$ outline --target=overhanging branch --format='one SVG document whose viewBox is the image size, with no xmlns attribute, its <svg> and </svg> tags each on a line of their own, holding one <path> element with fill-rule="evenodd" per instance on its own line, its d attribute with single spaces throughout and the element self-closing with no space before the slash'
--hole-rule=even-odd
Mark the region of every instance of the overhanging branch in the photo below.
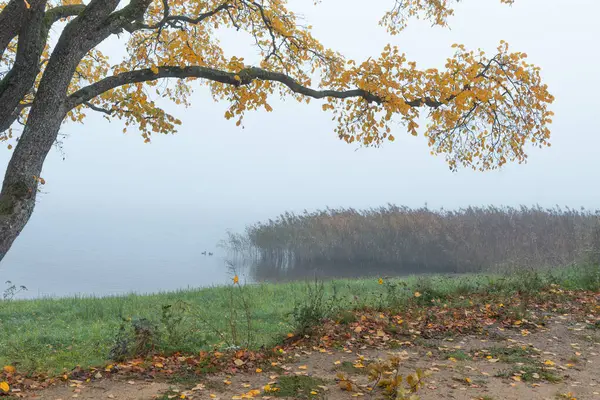
<svg viewBox="0 0 600 400">
<path fill-rule="evenodd" d="M 278 82 L 286 86 L 293 92 L 317 99 L 328 98 L 346 99 L 351 98 L 362 98 L 369 102 L 380 104 L 384 102 L 381 98 L 362 89 L 342 90 L 316 90 L 302 85 L 290 76 L 282 73 L 269 71 L 255 67 L 246 68 L 237 73 L 228 72 L 207 67 L 197 66 L 178 67 L 174 66 L 163 66 L 153 70 L 149 68 L 125 72 L 105 78 L 95 83 L 81 89 L 69 96 L 66 106 L 70 109 L 87 102 L 103 93 L 124 85 L 149 81 L 165 78 L 199 78 L 236 86 L 248 85 L 255 80 Z M 434 108 L 440 107 L 443 103 L 429 98 L 407 101 L 408 106 L 415 107 L 428 106 Z"/>
</svg>

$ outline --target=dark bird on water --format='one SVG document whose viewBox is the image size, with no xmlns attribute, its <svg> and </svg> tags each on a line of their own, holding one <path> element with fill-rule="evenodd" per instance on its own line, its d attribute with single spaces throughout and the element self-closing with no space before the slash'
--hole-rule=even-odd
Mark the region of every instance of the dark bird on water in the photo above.
<svg viewBox="0 0 600 400">
<path fill-rule="evenodd" d="M 208 253 L 205 251 L 204 251 L 200 254 L 205 255 Z"/>
<path fill-rule="evenodd" d="M 208 255 L 211 256 L 214 254 L 211 252 L 209 252 Z"/>
</svg>

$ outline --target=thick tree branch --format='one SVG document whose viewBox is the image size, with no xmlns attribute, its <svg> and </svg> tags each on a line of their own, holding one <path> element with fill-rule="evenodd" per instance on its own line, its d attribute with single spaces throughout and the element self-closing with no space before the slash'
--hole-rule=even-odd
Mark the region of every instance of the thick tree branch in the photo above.
<svg viewBox="0 0 600 400">
<path fill-rule="evenodd" d="M 49 10 L 43 16 L 43 7 L 38 0 L 37 9 L 28 11 L 31 15 L 24 13 L 23 19 L 28 23 L 21 28 L 23 37 L 19 39 L 19 44 L 15 64 L 11 70 L 0 82 L 0 101 L 3 105 L 3 110 L 0 110 L 0 132 L 9 128 L 16 120 L 20 114 L 21 108 L 17 105 L 32 88 L 40 69 L 39 61 L 48 37 L 49 32 L 53 24 L 63 18 L 79 15 L 85 9 L 85 5 L 71 5 L 55 7 Z M 39 14 L 34 20 L 33 16 L 34 12 Z M 25 10 L 24 1 L 18 0 L 18 3 L 22 3 Z"/>
<path fill-rule="evenodd" d="M 17 36 L 23 22 L 26 8 L 25 3 L 21 0 L 11 0 L 0 13 L 0 59 L 2 59 L 3 54 L 10 42 Z"/>
<path fill-rule="evenodd" d="M 155 80 L 163 78 L 200 78 L 236 86 L 247 85 L 256 79 L 260 80 L 278 82 L 288 87 L 293 92 L 317 99 L 326 98 L 332 98 L 343 99 L 357 97 L 363 98 L 368 102 L 374 102 L 381 105 L 384 101 L 380 97 L 361 89 L 355 89 L 342 91 L 332 90 L 316 90 L 302 85 L 291 77 L 282 73 L 274 72 L 255 67 L 246 68 L 237 73 L 228 72 L 207 67 L 197 66 L 178 67 L 174 66 L 161 66 L 158 70 L 144 69 L 125 72 L 105 78 L 95 83 L 81 89 L 69 96 L 67 103 L 67 110 L 88 102 L 103 93 L 124 85 Z M 433 108 L 439 107 L 444 103 L 428 98 L 406 102 L 413 107 L 420 107 L 426 105 Z"/>
<path fill-rule="evenodd" d="M 34 84 L 36 76 L 39 72 L 39 61 L 45 45 L 47 36 L 47 32 L 44 28 L 43 20 L 45 13 L 46 0 L 37 0 L 31 2 L 30 6 L 23 14 L 21 26 L 18 35 L 17 52 L 13 66 L 0 82 L 0 124 L 0 132 L 8 128 L 14 121 L 13 117 L 15 108 Z"/>
<path fill-rule="evenodd" d="M 85 10 L 86 6 L 83 4 L 75 4 L 69 5 L 60 6 L 50 9 L 46 13 L 45 21 L 46 25 L 51 25 L 60 20 L 72 16 L 77 16 Z"/>
</svg>

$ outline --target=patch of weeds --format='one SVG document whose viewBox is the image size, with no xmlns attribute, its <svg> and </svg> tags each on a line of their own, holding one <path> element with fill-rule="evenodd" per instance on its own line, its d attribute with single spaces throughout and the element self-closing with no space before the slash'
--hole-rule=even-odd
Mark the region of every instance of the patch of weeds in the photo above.
<svg viewBox="0 0 600 400">
<path fill-rule="evenodd" d="M 380 283 L 383 282 L 385 290 L 385 298 L 382 297 L 380 303 L 380 309 L 387 308 L 387 309 L 396 310 L 403 307 L 406 303 L 407 299 L 410 295 L 409 290 L 405 281 L 380 280 Z"/>
<path fill-rule="evenodd" d="M 496 358 L 503 362 L 512 364 L 515 363 L 526 363 L 524 364 L 535 362 L 531 357 L 531 353 L 521 347 L 495 347 L 493 348 L 487 349 L 486 353 L 488 353 L 491 357 Z"/>
<path fill-rule="evenodd" d="M 180 371 L 170 376 L 167 380 L 168 383 L 188 388 L 194 387 L 199 381 L 199 377 L 193 370 L 189 370 Z"/>
<path fill-rule="evenodd" d="M 189 329 L 182 329 L 183 326 L 189 314 L 190 308 L 189 304 L 183 301 L 177 301 L 172 304 L 166 304 L 162 306 L 161 319 L 162 326 L 165 331 L 168 341 L 171 346 L 178 347 L 184 342 L 189 333 Z"/>
<path fill-rule="evenodd" d="M 180 395 L 179 391 L 175 389 L 169 388 L 163 393 L 156 397 L 156 400 L 169 400 L 180 397 Z"/>
<path fill-rule="evenodd" d="M 312 331 L 314 327 L 319 325 L 324 320 L 338 314 L 343 307 L 343 302 L 339 296 L 337 288 L 334 284 L 333 289 L 333 295 L 327 299 L 324 282 L 315 279 L 313 283 L 307 283 L 306 288 L 306 294 L 301 301 L 297 301 L 291 313 L 296 332 L 302 334 L 306 334 Z"/>
<path fill-rule="evenodd" d="M 284 397 L 300 399 L 315 398 L 316 396 L 310 392 L 319 393 L 323 391 L 318 386 L 324 386 L 328 383 L 324 379 L 301 375 L 299 376 L 281 376 L 274 388 L 278 389 L 272 393 L 277 397 Z"/>
<path fill-rule="evenodd" d="M 600 334 L 592 334 L 588 335 L 585 334 L 581 335 L 577 335 L 587 341 L 594 343 L 600 343 Z"/>
<path fill-rule="evenodd" d="M 600 330 L 600 320 L 599 320 L 589 324 L 587 326 L 588 329 L 596 330 Z"/>
<path fill-rule="evenodd" d="M 344 372 L 348 374 L 368 374 L 368 368 L 369 367 L 365 368 L 364 367 L 360 368 L 355 367 L 353 363 L 349 361 L 343 361 L 342 363 L 334 368 L 335 371 L 340 372 Z"/>
<path fill-rule="evenodd" d="M 557 383 L 563 380 L 558 374 L 541 366 L 529 364 L 530 365 L 515 366 L 500 372 L 495 376 L 505 378 L 520 377 L 521 380 L 525 382 L 533 382 L 546 381 L 552 383 Z"/>
<path fill-rule="evenodd" d="M 342 310 L 337 319 L 338 323 L 343 325 L 347 325 L 356 322 L 357 320 L 356 314 L 354 312 L 347 310 Z"/>
<path fill-rule="evenodd" d="M 196 365 L 195 370 L 197 374 L 202 374 L 202 375 L 215 373 L 219 371 L 218 370 L 217 366 L 213 364 L 209 358 L 204 358 Z"/>
<path fill-rule="evenodd" d="M 581 361 L 579 357 L 575 355 L 572 355 L 568 360 L 569 363 L 573 364 L 577 364 Z"/>
<path fill-rule="evenodd" d="M 592 291 L 600 290 L 600 266 L 596 263 L 580 266 L 575 268 L 576 281 L 573 286 L 576 288 Z M 600 229 L 598 232 L 600 233 Z"/>
<path fill-rule="evenodd" d="M 439 290 L 440 285 L 435 283 L 433 279 L 429 277 L 420 277 L 412 288 L 412 294 L 411 301 L 416 304 L 421 305 L 431 305 L 433 300 L 444 300 L 447 298 L 446 294 Z"/>
<path fill-rule="evenodd" d="M 109 353 L 110 360 L 120 362 L 129 357 L 143 357 L 154 351 L 158 342 L 158 329 L 155 323 L 145 318 L 122 318 L 121 316 L 122 321 L 115 337 L 114 343 Z"/>
<path fill-rule="evenodd" d="M 454 351 L 446 355 L 448 359 L 452 358 L 459 361 L 471 360 L 472 358 L 470 355 L 461 350 L 457 350 L 459 351 Z"/>
<path fill-rule="evenodd" d="M 414 340 L 414 344 L 425 348 L 434 349 L 438 349 L 438 344 L 432 341 L 429 341 L 420 337 Z"/>
</svg>

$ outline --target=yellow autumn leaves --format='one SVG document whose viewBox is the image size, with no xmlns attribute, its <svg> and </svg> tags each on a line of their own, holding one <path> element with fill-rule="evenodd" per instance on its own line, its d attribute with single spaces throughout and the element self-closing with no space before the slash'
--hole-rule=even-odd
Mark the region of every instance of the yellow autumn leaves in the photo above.
<svg viewBox="0 0 600 400">
<path fill-rule="evenodd" d="M 483 170 L 497 168 L 510 161 L 525 162 L 525 145 L 549 146 L 551 112 L 548 108 L 554 99 L 541 79 L 539 68 L 526 62 L 526 53 L 510 52 L 506 43 L 502 42 L 493 56 L 488 56 L 482 51 L 469 51 L 462 45 L 454 45 L 455 54 L 448 59 L 443 69 L 420 69 L 394 46 L 386 45 L 380 55 L 361 61 L 347 60 L 339 53 L 327 48 L 312 35 L 311 27 L 299 22 L 295 13 L 288 9 L 286 0 L 269 0 L 262 2 L 233 1 L 225 8 L 221 0 L 191 1 L 171 0 L 167 3 L 158 0 L 151 3 L 144 16 L 143 25 L 157 27 L 163 23 L 166 4 L 172 16 L 184 16 L 185 20 L 157 29 L 133 29 L 126 47 L 127 55 L 123 61 L 113 65 L 99 50 L 93 49 L 82 59 L 69 89 L 70 94 L 93 82 L 133 70 L 150 69 L 154 75 L 145 82 L 131 82 L 101 94 L 87 103 L 105 111 L 104 117 L 123 119 L 126 129 L 134 124 L 145 142 L 150 142 L 152 135 L 174 133 L 181 122 L 158 104 L 158 99 L 168 99 L 177 105 L 191 106 L 190 96 L 199 83 L 208 87 L 214 100 L 230 103 L 224 115 L 240 126 L 247 112 L 259 110 L 273 111 L 268 100 L 276 94 L 308 103 L 311 97 L 324 98 L 322 109 L 333 114 L 338 137 L 347 142 L 373 147 L 395 139 L 392 130 L 400 123 L 410 135 L 424 134 L 433 154 L 443 154 L 452 170 L 462 166 Z M 424 18 L 443 27 L 454 12 L 451 1 L 425 0 L 395 1 L 393 7 L 380 21 L 394 35 L 404 28 L 407 18 Z M 231 28 L 247 33 L 256 45 L 258 64 L 263 71 L 278 73 L 277 77 L 257 76 L 255 80 L 242 79 L 244 69 L 250 67 L 243 57 L 226 55 L 216 34 L 223 28 Z M 161 67 L 210 67 L 215 76 L 201 81 L 190 77 L 162 82 L 153 79 Z M 88 111 L 86 104 L 69 111 L 71 121 L 82 122 Z M 309 95 L 298 93 L 298 85 L 304 88 L 318 88 L 337 92 L 336 96 L 315 92 Z M 427 127 L 418 126 L 424 112 L 428 119 Z M 12 58 L 16 49 L 13 45 L 4 56 Z M 223 77 L 233 75 L 235 84 Z M 42 57 L 49 58 L 49 46 Z M 499 0 L 510 5 L 514 0 Z M 352 96 L 340 95 L 352 91 Z M 199 23 L 188 23 L 197 18 Z"/>
<path fill-rule="evenodd" d="M 10 390 L 10 385 L 5 381 L 0 381 L 0 393 L 8 393 Z M 11 366 L 12 365 L 7 365 L 2 368 L 2 369 L 6 374 L 11 375 L 15 373 L 16 371 L 15 367 Z"/>
<path fill-rule="evenodd" d="M 394 47 L 387 45 L 378 59 L 370 59 L 360 64 L 350 62 L 344 72 L 325 81 L 325 85 L 341 91 L 359 88 L 375 96 L 375 99 L 329 99 L 323 109 L 331 109 L 338 124 L 336 131 L 340 138 L 350 143 L 357 142 L 367 146 L 377 146 L 390 137 L 393 121 L 402 122 L 411 135 L 418 135 L 418 120 L 422 110 L 428 115 L 429 123 L 423 132 L 434 154 L 444 154 L 452 170 L 464 166 L 482 170 L 498 168 L 509 161 L 525 162 L 524 146 L 528 143 L 543 147 L 549 144 L 551 118 L 553 114 L 548 107 L 555 100 L 541 80 L 539 68 L 526 62 L 527 54 L 517 52 L 511 54 L 507 43 L 502 41 L 493 57 L 488 57 L 483 50 L 469 51 L 462 45 L 454 45 L 455 55 L 447 60 L 444 70 L 432 69 L 420 70 Z"/>
</svg>

